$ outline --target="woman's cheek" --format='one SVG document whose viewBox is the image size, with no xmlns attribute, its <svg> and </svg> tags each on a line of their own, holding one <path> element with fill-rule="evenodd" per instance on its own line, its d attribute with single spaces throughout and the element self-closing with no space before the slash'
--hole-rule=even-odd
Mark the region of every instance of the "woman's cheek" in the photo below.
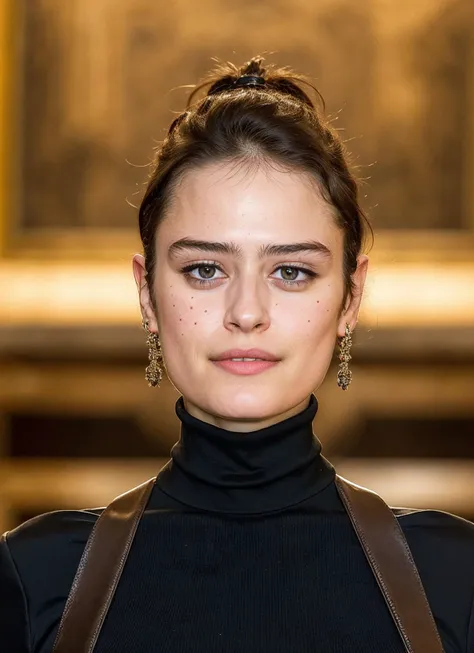
<svg viewBox="0 0 474 653">
<path fill-rule="evenodd" d="M 314 337 L 316 333 L 323 329 L 324 330 L 326 324 L 331 321 L 331 304 L 323 299 L 316 299 L 304 306 L 299 313 L 304 321 L 306 329 L 310 335 Z"/>
</svg>

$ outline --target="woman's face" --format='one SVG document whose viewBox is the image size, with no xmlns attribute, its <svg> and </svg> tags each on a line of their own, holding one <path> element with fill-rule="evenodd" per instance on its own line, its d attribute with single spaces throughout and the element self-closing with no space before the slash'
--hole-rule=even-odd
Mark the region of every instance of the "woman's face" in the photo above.
<svg viewBox="0 0 474 653">
<path fill-rule="evenodd" d="M 178 391 L 183 395 L 186 409 L 195 417 L 229 430 L 245 432 L 262 428 L 292 416 L 305 408 L 310 394 L 320 386 L 329 367 L 338 336 L 344 335 L 345 323 L 355 326 L 367 267 L 367 257 L 361 255 L 355 275 L 356 297 L 343 308 L 343 232 L 337 227 L 329 205 L 321 198 L 315 185 L 308 177 L 262 165 L 256 170 L 220 163 L 187 172 L 178 185 L 168 211 L 156 232 L 156 264 L 153 288 L 148 289 L 145 282 L 143 256 L 134 256 L 134 273 L 139 288 L 143 315 L 151 330 L 159 334 L 168 376 Z M 253 373 L 249 363 L 215 363 L 218 357 L 230 349 L 250 350 L 255 348 L 271 353 L 278 360 L 257 373 Z M 274 246 L 292 246 L 293 251 L 277 251 Z M 156 309 L 155 314 L 148 290 L 153 293 Z"/>
</svg>

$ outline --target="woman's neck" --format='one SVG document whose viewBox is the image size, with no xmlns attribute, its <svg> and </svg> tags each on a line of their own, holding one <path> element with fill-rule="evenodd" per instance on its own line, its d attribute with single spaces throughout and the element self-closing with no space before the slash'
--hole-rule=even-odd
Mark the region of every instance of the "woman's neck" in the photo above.
<svg viewBox="0 0 474 653">
<path fill-rule="evenodd" d="M 318 408 L 317 398 L 311 394 L 308 406 L 297 414 L 264 428 L 247 433 L 246 438 L 239 432 L 226 430 L 198 419 L 186 411 L 182 396 L 176 403 L 176 413 L 182 423 L 180 440 L 173 446 L 169 463 L 162 469 L 157 478 L 157 485 L 166 493 L 185 505 L 207 511 L 231 513 L 247 513 L 259 514 L 283 509 L 301 502 L 318 492 L 334 480 L 335 471 L 331 464 L 321 455 L 321 443 L 312 432 L 312 424 Z"/>
</svg>

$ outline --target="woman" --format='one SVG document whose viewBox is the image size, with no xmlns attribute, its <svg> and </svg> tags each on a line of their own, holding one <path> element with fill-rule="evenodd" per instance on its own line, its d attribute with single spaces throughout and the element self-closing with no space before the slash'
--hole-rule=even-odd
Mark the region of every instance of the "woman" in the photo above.
<svg viewBox="0 0 474 653">
<path fill-rule="evenodd" d="M 164 368 L 181 395 L 175 410 L 181 422 L 181 436 L 143 501 L 125 556 L 118 536 L 91 531 L 103 509 L 47 513 L 29 521 L 2 537 L 0 556 L 0 649 L 6 653 L 49 653 L 54 651 L 137 652 L 315 653 L 396 653 L 416 649 L 403 641 L 404 626 L 396 616 L 404 601 L 394 607 L 367 556 L 367 542 L 356 534 L 332 464 L 322 456 L 320 442 L 311 431 L 318 404 L 314 393 L 325 379 L 338 338 L 342 354 L 337 384 L 345 390 L 352 380 L 349 365 L 351 336 L 357 321 L 368 265 L 363 248 L 364 218 L 358 202 L 357 185 L 347 166 L 343 146 L 303 89 L 300 78 L 283 70 L 264 69 L 260 58 L 239 69 L 228 64 L 210 84 L 208 93 L 174 121 L 160 150 L 139 214 L 144 256 L 136 255 L 132 263 L 151 355 L 146 375 L 150 385 L 159 385 Z M 387 509 L 409 544 L 426 596 L 423 608 L 446 653 L 474 653 L 474 524 L 440 511 Z M 83 571 L 89 569 L 89 592 L 82 595 L 82 610 L 102 611 L 90 647 L 81 640 L 87 618 L 68 625 L 69 649 L 62 642 L 59 624 L 79 601 L 66 599 Z M 94 538 L 123 564 L 107 601 L 94 594 L 95 576 L 106 570 L 105 581 L 109 583 L 108 561 L 85 548 Z M 401 576 L 398 590 L 408 587 L 408 577 Z M 409 625 L 416 638 L 417 621 Z"/>
</svg>

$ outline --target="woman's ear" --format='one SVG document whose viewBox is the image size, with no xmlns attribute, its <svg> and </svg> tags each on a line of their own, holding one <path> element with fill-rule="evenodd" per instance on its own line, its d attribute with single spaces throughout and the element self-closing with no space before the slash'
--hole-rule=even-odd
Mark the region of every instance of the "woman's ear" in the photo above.
<svg viewBox="0 0 474 653">
<path fill-rule="evenodd" d="M 152 290 L 149 287 L 147 277 L 145 262 L 145 258 L 140 254 L 134 254 L 132 261 L 134 278 L 137 286 L 142 317 L 143 321 L 148 321 L 149 330 L 155 333 L 158 333 L 158 327 L 157 320 L 150 294 Z"/>
<path fill-rule="evenodd" d="M 338 337 L 344 337 L 347 322 L 350 326 L 352 332 L 355 328 L 357 322 L 364 288 L 367 274 L 369 258 L 365 255 L 360 255 L 357 260 L 357 267 L 352 276 L 354 287 L 353 296 L 349 296 L 346 301 L 346 304 L 341 314 L 338 326 L 337 333 Z"/>
</svg>

